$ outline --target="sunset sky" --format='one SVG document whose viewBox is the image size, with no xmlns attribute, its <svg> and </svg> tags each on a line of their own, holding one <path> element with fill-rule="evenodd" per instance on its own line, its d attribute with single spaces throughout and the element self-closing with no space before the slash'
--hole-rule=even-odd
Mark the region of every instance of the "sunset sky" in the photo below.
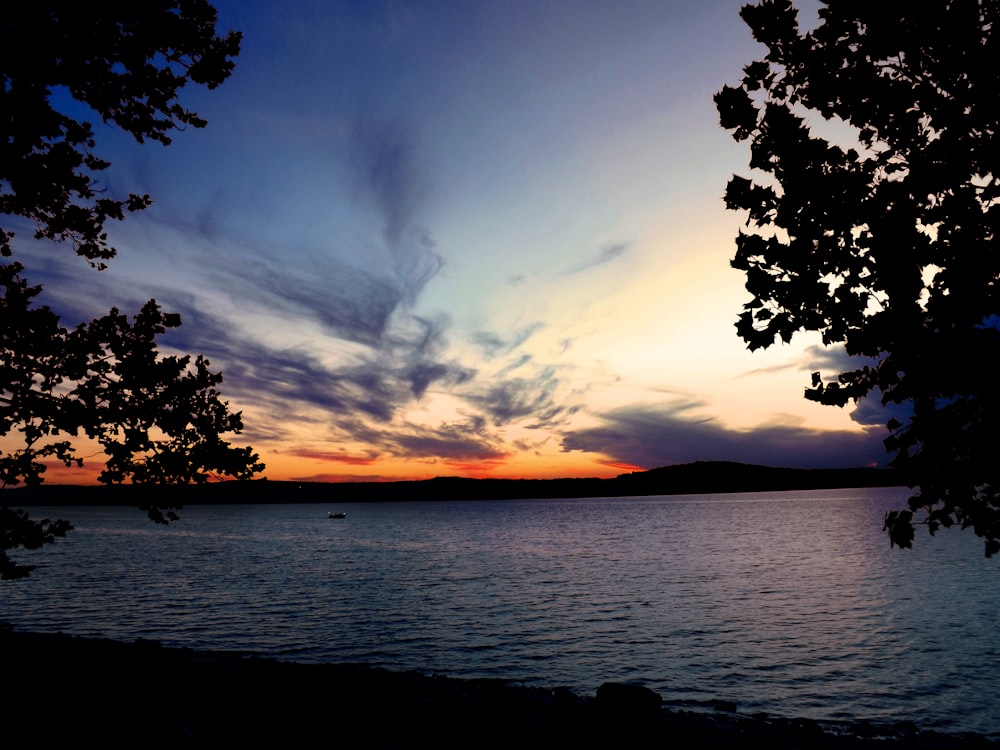
<svg viewBox="0 0 1000 750">
<path fill-rule="evenodd" d="M 696 460 L 726 459 L 785 466 L 854 466 L 886 463 L 876 407 L 838 409 L 809 403 L 801 396 L 812 371 L 837 372 L 844 355 L 807 335 L 757 354 L 748 352 L 732 325 L 748 295 L 729 261 L 743 216 L 725 210 L 721 197 L 732 173 L 747 174 L 748 149 L 720 128 L 711 96 L 762 53 L 737 13 L 743 0 L 367 0 L 222 0 L 219 30 L 240 29 L 245 36 L 233 76 L 216 91 L 190 89 L 183 101 L 209 121 L 208 129 L 179 132 L 167 149 L 98 127 L 98 152 L 114 163 L 103 178 L 111 195 L 149 192 L 155 205 L 109 228 L 120 255 L 106 272 L 95 272 L 69 251 L 39 245 L 17 224 L 20 258 L 67 326 L 117 307 L 134 313 L 148 297 L 183 315 L 184 326 L 163 340 L 167 349 L 205 354 L 225 376 L 222 393 L 243 414 L 246 430 L 233 442 L 255 446 L 273 479 L 322 480 L 416 478 L 444 475 L 516 477 L 601 476 Z M 101 467 L 94 456 L 83 473 L 49 473 L 48 480 L 84 481 Z M 815 6 L 799 2 L 805 24 L 815 23 Z"/>
</svg>

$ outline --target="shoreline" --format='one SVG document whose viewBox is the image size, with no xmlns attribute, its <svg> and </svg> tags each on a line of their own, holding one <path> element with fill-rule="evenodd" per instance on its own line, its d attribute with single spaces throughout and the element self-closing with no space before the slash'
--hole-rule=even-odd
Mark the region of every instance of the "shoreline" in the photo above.
<svg viewBox="0 0 1000 750">
<path fill-rule="evenodd" d="M 741 747 L 912 750 L 949 750 L 953 748 L 1000 748 L 1000 744 L 980 735 L 922 731 L 912 722 L 883 725 L 865 722 L 830 722 L 739 713 L 735 706 L 720 704 L 714 713 L 663 708 L 657 693 L 637 685 L 605 684 L 592 696 L 579 696 L 564 688 L 525 687 L 495 679 L 461 679 L 348 664 L 302 664 L 228 652 L 166 647 L 154 641 L 125 642 L 11 630 L 0 623 L 0 645 L 5 677 L 1 689 L 5 718 L 0 724 L 0 750 L 78 746 L 176 748 L 223 746 L 305 746 L 322 742 L 348 747 L 404 748 L 428 743 L 438 747 L 487 747 L 492 748 L 625 746 L 730 748 Z"/>
</svg>

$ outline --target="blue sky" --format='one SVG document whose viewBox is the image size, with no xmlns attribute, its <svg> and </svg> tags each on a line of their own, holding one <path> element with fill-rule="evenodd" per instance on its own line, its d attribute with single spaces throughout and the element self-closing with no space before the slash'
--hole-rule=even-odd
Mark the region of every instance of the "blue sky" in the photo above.
<svg viewBox="0 0 1000 750">
<path fill-rule="evenodd" d="M 738 15 L 740 0 L 641 1 L 528 0 L 355 2 L 228 0 L 218 3 L 221 29 L 242 29 L 245 40 L 232 78 L 215 91 L 187 90 L 184 103 L 209 120 L 208 128 L 177 133 L 173 145 L 139 144 L 99 126 L 98 151 L 114 163 L 104 176 L 109 193 L 149 192 L 155 205 L 110 229 L 120 256 L 101 274 L 63 250 L 21 242 L 32 281 L 41 281 L 67 323 L 104 312 L 112 305 L 134 311 L 149 297 L 183 316 L 184 326 L 164 340 L 169 348 L 205 354 L 225 375 L 223 394 L 244 415 L 246 440 L 258 449 L 272 479 L 374 479 L 462 474 L 472 476 L 600 476 L 694 460 L 727 459 L 788 466 L 852 466 L 886 462 L 881 430 L 865 409 L 821 407 L 801 397 L 813 370 L 836 373 L 843 356 L 808 335 L 751 355 L 732 327 L 746 296 L 741 275 L 728 265 L 743 216 L 724 210 L 721 195 L 732 173 L 747 174 L 748 151 L 719 127 L 711 96 L 762 53 Z M 816 9 L 802 2 L 808 24 Z"/>
</svg>

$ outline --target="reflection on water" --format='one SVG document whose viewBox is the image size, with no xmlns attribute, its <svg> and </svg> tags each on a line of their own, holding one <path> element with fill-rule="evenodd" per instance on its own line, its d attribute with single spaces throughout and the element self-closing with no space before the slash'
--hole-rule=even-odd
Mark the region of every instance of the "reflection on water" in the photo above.
<svg viewBox="0 0 1000 750">
<path fill-rule="evenodd" d="M 878 490 L 646 498 L 341 505 L 346 521 L 329 521 L 326 507 L 311 505 L 188 508 L 180 523 L 164 528 L 152 525 L 137 510 L 107 508 L 65 509 L 77 528 L 67 539 L 33 556 L 41 566 L 28 580 L 0 588 L 0 618 L 22 628 L 131 639 L 142 636 L 180 645 L 243 650 L 309 661 L 351 661 L 460 676 L 489 676 L 592 693 L 605 680 L 643 681 L 673 703 L 732 699 L 742 710 L 827 718 L 911 719 L 929 727 L 993 732 L 999 725 L 998 561 L 983 559 L 981 542 L 969 533 L 921 534 L 913 551 L 890 550 L 880 528 L 884 510 L 904 502 L 907 490 Z"/>
</svg>

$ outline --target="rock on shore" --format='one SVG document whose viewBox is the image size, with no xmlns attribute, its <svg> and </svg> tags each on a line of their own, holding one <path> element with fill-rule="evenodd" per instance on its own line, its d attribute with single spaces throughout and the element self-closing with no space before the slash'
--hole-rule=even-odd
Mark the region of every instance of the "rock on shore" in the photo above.
<svg viewBox="0 0 1000 750">
<path fill-rule="evenodd" d="M 752 747 L 829 749 L 856 748 L 943 750 L 999 747 L 982 737 L 919 732 L 911 725 L 880 727 L 866 724 L 832 725 L 803 720 L 743 716 L 733 710 L 699 713 L 662 709 L 658 695 L 640 685 L 604 685 L 594 697 L 578 696 L 564 689 L 525 688 L 494 680 L 463 680 L 354 665 L 316 665 L 281 662 L 229 653 L 166 648 L 148 640 L 129 643 L 0 630 L 0 750 L 85 747 L 120 748 L 287 747 L 407 748 L 412 747 L 540 748 L 635 747 L 708 748 Z"/>
</svg>

